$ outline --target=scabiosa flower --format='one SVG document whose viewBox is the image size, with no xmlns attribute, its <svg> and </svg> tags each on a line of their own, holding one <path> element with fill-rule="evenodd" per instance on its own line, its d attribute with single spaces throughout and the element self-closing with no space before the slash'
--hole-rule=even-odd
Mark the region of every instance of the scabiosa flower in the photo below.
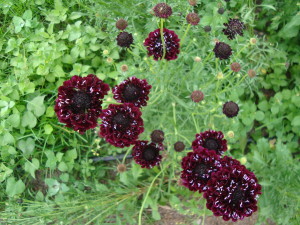
<svg viewBox="0 0 300 225">
<path fill-rule="evenodd" d="M 210 32 L 211 30 L 211 26 L 205 26 L 204 29 L 205 32 Z"/>
<path fill-rule="evenodd" d="M 192 143 L 192 147 L 194 150 L 198 148 L 198 146 L 201 146 L 209 150 L 213 150 L 217 153 L 215 154 L 222 155 L 227 149 L 227 140 L 222 138 L 224 138 L 224 137 L 223 133 L 220 131 L 209 130 L 198 134 L 196 134 L 196 138 Z"/>
<path fill-rule="evenodd" d="M 130 46 L 133 42 L 133 37 L 131 33 L 126 32 L 122 32 L 117 36 L 116 41 L 117 39 L 117 44 L 121 47 L 125 47 L 129 48 Z"/>
<path fill-rule="evenodd" d="M 152 32 L 150 32 L 148 36 L 145 40 L 144 42 L 144 46 L 147 46 L 148 54 L 148 56 L 153 56 L 155 60 L 162 59 L 163 55 L 163 46 L 161 38 L 160 29 L 157 29 Z M 177 55 L 179 54 L 180 40 L 175 32 L 171 30 L 164 28 L 163 33 L 166 49 L 165 59 L 169 60 L 173 60 L 177 59 Z"/>
<path fill-rule="evenodd" d="M 225 9 L 223 8 L 219 8 L 218 11 L 218 13 L 222 15 L 225 11 Z"/>
<path fill-rule="evenodd" d="M 192 92 L 191 96 L 190 96 L 193 102 L 197 103 L 203 100 L 204 99 L 204 95 L 202 91 L 196 90 Z"/>
<path fill-rule="evenodd" d="M 256 72 L 252 69 L 249 69 L 251 70 L 247 70 L 249 71 L 247 72 L 249 77 L 252 78 L 256 76 Z"/>
<path fill-rule="evenodd" d="M 113 88 L 114 100 L 115 98 L 118 102 L 125 103 L 132 103 L 137 107 L 146 106 L 149 98 L 148 96 L 152 87 L 153 86 L 149 85 L 145 79 L 143 80 L 137 78 L 133 76 L 125 80 L 118 85 Z"/>
<path fill-rule="evenodd" d="M 128 22 L 124 19 L 119 19 L 116 23 L 116 28 L 120 30 L 125 30 L 128 25 Z"/>
<path fill-rule="evenodd" d="M 213 51 L 215 52 L 215 56 L 220 59 L 222 60 L 223 59 L 228 59 L 232 53 L 232 51 L 231 47 L 227 44 L 223 42 L 217 42 Z"/>
<path fill-rule="evenodd" d="M 200 21 L 200 19 L 197 13 L 189 13 L 186 17 L 187 22 L 192 25 L 197 25 Z"/>
<path fill-rule="evenodd" d="M 222 166 L 221 165 L 222 169 L 224 167 L 230 167 L 236 165 L 241 165 L 241 164 L 238 160 L 234 159 L 233 158 L 228 156 L 224 156 L 220 161 Z"/>
<path fill-rule="evenodd" d="M 227 102 L 223 105 L 223 113 L 229 118 L 231 118 L 237 116 L 239 111 L 239 107 L 235 102 L 231 101 Z"/>
<path fill-rule="evenodd" d="M 220 157 L 215 151 L 211 151 L 200 146 L 199 146 L 192 152 L 190 152 L 183 158 L 181 163 L 183 170 L 181 173 L 181 178 L 184 186 L 188 188 L 192 191 L 197 191 L 202 192 L 208 189 L 207 183 L 210 178 L 212 173 L 218 171 L 221 166 L 220 161 Z"/>
<path fill-rule="evenodd" d="M 182 152 L 185 148 L 185 146 L 183 142 L 179 141 L 175 143 L 174 146 L 174 150 L 177 152 Z"/>
<path fill-rule="evenodd" d="M 93 128 L 97 127 L 97 120 L 99 117 L 101 112 L 102 106 L 101 107 L 102 101 L 99 99 L 103 99 L 109 90 L 109 86 L 92 74 L 90 74 L 86 77 L 73 76 L 71 79 L 64 82 L 63 85 L 58 88 L 58 95 L 54 109 L 57 115 L 60 122 L 65 123 L 67 127 L 71 128 L 76 131 L 83 133 L 87 130 Z"/>
<path fill-rule="evenodd" d="M 168 5 L 165 3 L 160 3 L 156 5 L 155 5 L 153 9 L 154 12 L 156 17 L 163 18 L 169 18 L 167 17 L 171 16 L 172 12 L 172 8 Z"/>
<path fill-rule="evenodd" d="M 197 0 L 188 0 L 189 4 L 192 6 L 196 6 L 197 4 Z"/>
<path fill-rule="evenodd" d="M 151 133 L 150 138 L 151 136 L 151 141 L 154 143 L 162 143 L 164 140 L 164 132 L 161 130 L 155 130 Z"/>
<path fill-rule="evenodd" d="M 158 144 L 152 143 L 148 144 L 148 141 L 137 141 L 134 146 L 132 150 L 132 155 L 134 159 L 137 164 L 141 165 L 142 168 L 147 168 L 149 169 L 155 166 L 160 164 L 162 157 L 159 152 L 164 149 L 162 144 Z"/>
<path fill-rule="evenodd" d="M 230 40 L 235 38 L 235 34 L 236 36 L 237 34 L 243 36 L 243 29 L 245 28 L 244 23 L 237 19 L 229 19 L 229 23 L 224 23 L 225 28 L 222 30 L 223 32 Z"/>
<path fill-rule="evenodd" d="M 208 209 L 212 210 L 215 216 L 222 216 L 225 221 L 231 220 L 236 221 L 245 217 L 251 216 L 257 209 L 257 199 L 259 194 L 261 194 L 261 186 L 258 182 L 256 176 L 242 165 L 231 165 L 233 166 L 223 167 L 217 172 L 213 174 L 211 178 L 208 182 L 208 189 L 203 196 L 208 200 L 206 205 Z"/>
<path fill-rule="evenodd" d="M 102 123 L 100 126 L 100 134 L 104 137 L 106 141 L 115 146 L 120 148 L 127 147 L 134 143 L 137 139 L 139 135 L 144 131 L 143 125 L 143 121 L 141 117 L 142 114 L 139 108 L 134 106 L 132 103 L 125 103 L 121 105 L 110 104 L 107 109 L 103 110 L 99 117 L 102 119 Z"/>
<path fill-rule="evenodd" d="M 241 65 L 239 63 L 235 62 L 233 62 L 230 67 L 231 67 L 231 70 L 235 72 L 239 72 L 241 69 Z"/>
</svg>

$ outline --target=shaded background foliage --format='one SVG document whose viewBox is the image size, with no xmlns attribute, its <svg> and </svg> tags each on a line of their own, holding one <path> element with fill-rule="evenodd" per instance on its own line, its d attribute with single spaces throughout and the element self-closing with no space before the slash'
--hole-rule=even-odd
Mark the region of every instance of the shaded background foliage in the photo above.
<svg viewBox="0 0 300 225">
<path fill-rule="evenodd" d="M 185 39 L 178 59 L 165 63 L 157 63 L 145 57 L 146 52 L 142 44 L 148 33 L 158 27 L 157 19 L 150 13 L 152 7 L 159 2 L 128 1 L 125 8 L 123 1 L 80 0 L 76 1 L 23 0 L 19 1 L 5 1 L 0 4 L 0 81 L 0 114 L 1 118 L 0 131 L 1 154 L 0 177 L 1 218 L 11 222 L 28 224 L 37 222 L 46 223 L 56 220 L 78 223 L 107 222 L 136 224 L 141 205 L 151 208 L 151 214 L 143 213 L 145 220 L 160 220 L 159 205 L 170 205 L 183 214 L 208 215 L 209 211 L 199 210 L 205 203 L 200 194 L 190 192 L 177 184 L 181 158 L 188 152 L 174 153 L 173 144 L 179 139 L 189 146 L 196 133 L 209 129 L 222 130 L 224 134 L 232 130 L 236 135 L 231 138 L 226 134 L 231 149 L 227 154 L 243 160 L 249 168 L 255 172 L 263 187 L 263 194 L 259 201 L 260 208 L 258 224 L 269 218 L 280 224 L 299 224 L 299 145 L 300 123 L 299 109 L 300 105 L 299 74 L 299 7 L 296 2 L 268 0 L 260 1 L 201 1 L 194 9 L 201 17 L 200 26 L 192 27 Z M 116 163 L 93 163 L 91 158 L 97 155 L 104 156 L 130 151 L 130 149 L 118 149 L 107 144 L 96 135 L 97 130 L 82 135 L 65 128 L 58 122 L 53 110 L 58 87 L 73 75 L 86 75 L 92 72 L 112 86 L 133 75 L 146 79 L 153 87 L 148 106 L 142 111 L 146 130 L 140 139 L 149 139 L 150 132 L 155 129 L 165 130 L 168 156 L 162 163 L 170 169 L 162 171 L 158 168 L 143 170 L 137 165 L 126 161 L 128 169 L 125 173 L 116 174 Z M 248 26 L 244 36 L 230 42 L 234 51 L 230 62 L 240 62 L 243 70 L 234 77 L 227 62 L 216 61 L 212 52 L 215 38 L 228 42 L 222 32 L 223 24 L 236 15 Z M 172 29 L 182 38 L 186 28 L 185 15 L 193 10 L 186 1 L 168 1 L 174 12 L 167 23 L 167 28 Z M 126 18 L 129 24 L 126 31 L 134 34 L 134 46 L 129 50 L 120 49 L 114 40 L 118 33 L 115 24 L 116 18 Z M 239 117 L 229 120 L 222 115 L 222 104 L 228 100 L 237 101 L 241 109 Z M 192 103 L 189 98 L 191 91 L 201 89 L 205 95 L 205 100 L 199 104 Z M 249 78 L 246 72 L 253 68 L 258 75 L 253 79 Z M 256 45 L 250 45 L 249 38 L 258 36 Z M 206 33 L 202 28 L 208 24 L 212 27 L 211 33 Z M 123 72 L 120 68 L 124 63 L 129 66 L 128 72 Z M 222 16 L 217 12 L 221 6 L 226 10 Z M 194 62 L 194 56 L 202 57 L 202 62 Z M 215 79 L 221 71 L 225 79 Z M 104 107 L 112 101 L 111 94 Z M 150 185 L 152 190 L 147 195 Z"/>
</svg>

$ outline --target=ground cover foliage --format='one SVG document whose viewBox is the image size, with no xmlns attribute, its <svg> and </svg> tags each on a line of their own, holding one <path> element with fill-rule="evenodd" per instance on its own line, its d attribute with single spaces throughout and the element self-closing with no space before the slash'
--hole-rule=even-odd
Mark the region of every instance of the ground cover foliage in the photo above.
<svg viewBox="0 0 300 225">
<path fill-rule="evenodd" d="M 164 26 L 175 31 L 181 40 L 180 53 L 175 61 L 156 61 L 148 57 L 143 42 L 149 33 L 160 27 L 160 20 L 151 14 L 151 9 L 160 1 L 126 1 L 126 8 L 123 1 L 80 0 L 76 1 L 23 0 L 19 1 L 5 1 L 0 4 L 0 88 L 0 141 L 1 149 L 0 180 L 1 218 L 4 222 L 14 224 L 107 224 L 149 224 L 160 219 L 159 206 L 169 205 L 183 214 L 201 216 L 213 215 L 206 208 L 202 194 L 192 192 L 179 184 L 181 160 L 187 153 L 196 134 L 209 129 L 220 130 L 225 134 L 229 148 L 225 155 L 238 159 L 255 173 L 263 189 L 259 199 L 258 224 L 271 220 L 279 224 L 299 224 L 299 147 L 300 122 L 299 109 L 300 105 L 299 74 L 299 6 L 293 1 L 200 1 L 194 8 L 186 1 L 167 1 L 174 13 L 164 22 Z M 132 76 L 147 80 L 152 87 L 147 106 L 142 109 L 145 131 L 140 136 L 139 140 L 150 140 L 151 131 L 159 129 L 164 131 L 166 148 L 161 164 L 151 169 L 143 169 L 132 160 L 94 161 L 95 157 L 115 156 L 122 153 L 130 155 L 132 147 L 122 148 L 114 147 L 98 136 L 99 127 L 81 134 L 63 126 L 58 120 L 54 111 L 54 106 L 58 87 L 74 75 L 84 76 L 94 73 L 112 87 Z M 119 32 L 114 25 L 120 17 L 129 21 L 126 31 L 133 34 L 134 42 L 130 49 L 117 46 L 116 38 Z M 229 41 L 222 31 L 229 18 L 238 18 L 247 25 L 243 35 Z M 234 52 L 229 60 L 218 60 L 213 51 L 216 39 L 229 43 Z M 237 117 L 227 118 L 222 112 L 222 105 L 229 100 L 238 103 L 240 111 Z M 188 26 L 185 17 L 189 12 L 196 12 L 200 17 L 200 25 Z M 190 96 L 193 90 L 201 90 L 204 94 L 204 100 L 198 103 L 191 101 Z M 183 141 L 187 150 L 175 153 L 173 145 L 176 141 Z M 102 104 L 104 109 L 114 101 L 111 91 Z M 238 73 L 230 69 L 231 62 L 238 62 L 242 68 Z M 125 172 L 116 169 L 119 164 L 126 164 Z M 253 78 L 248 75 L 250 68 L 257 73 Z M 205 32 L 204 26 L 211 26 L 211 32 Z M 219 8 L 224 8 L 223 15 L 218 12 Z M 123 65 L 129 66 L 125 72 Z"/>
</svg>

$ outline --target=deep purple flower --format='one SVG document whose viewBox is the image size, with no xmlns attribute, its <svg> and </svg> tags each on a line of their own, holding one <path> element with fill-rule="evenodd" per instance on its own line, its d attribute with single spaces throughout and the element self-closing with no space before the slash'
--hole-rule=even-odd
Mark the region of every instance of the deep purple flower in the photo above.
<svg viewBox="0 0 300 225">
<path fill-rule="evenodd" d="M 181 173 L 181 177 L 183 185 L 188 188 L 192 191 L 197 191 L 202 192 L 208 189 L 207 183 L 210 178 L 212 173 L 217 171 L 221 167 L 220 160 L 220 156 L 215 153 L 217 152 L 208 150 L 200 146 L 197 147 L 199 148 L 195 148 L 193 152 L 190 152 L 183 158 L 181 163 L 183 170 Z"/>
<path fill-rule="evenodd" d="M 245 28 L 244 23 L 237 19 L 229 19 L 229 23 L 224 23 L 225 28 L 222 30 L 225 35 L 231 40 L 235 38 L 236 35 L 240 35 L 243 36 L 243 29 Z"/>
<path fill-rule="evenodd" d="M 215 52 L 215 56 L 220 59 L 222 60 L 223 59 L 227 59 L 232 55 L 232 51 L 231 47 L 227 44 L 223 42 L 217 42 L 214 49 L 212 50 Z"/>
<path fill-rule="evenodd" d="M 231 101 L 227 102 L 223 105 L 223 113 L 229 118 L 231 118 L 237 116 L 239 111 L 239 107 L 235 102 Z"/>
<path fill-rule="evenodd" d="M 157 29 L 152 32 L 150 32 L 148 36 L 145 40 L 144 42 L 144 46 L 147 46 L 148 54 L 148 56 L 153 56 L 155 61 L 156 60 L 161 60 L 163 56 L 163 46 L 161 38 L 160 29 Z M 166 49 L 165 59 L 168 60 L 173 60 L 177 59 L 177 55 L 179 54 L 180 50 L 179 51 L 180 45 L 180 40 L 175 32 L 171 30 L 164 28 L 163 33 Z"/>
<path fill-rule="evenodd" d="M 225 221 L 231 220 L 234 221 L 241 220 L 245 217 L 251 216 L 257 209 L 257 199 L 259 194 L 261 194 L 261 186 L 258 182 L 256 177 L 253 172 L 247 170 L 245 166 L 241 165 L 231 165 L 233 166 L 223 167 L 217 172 L 212 174 L 211 178 L 208 182 L 208 189 L 203 196 L 208 200 L 206 205 L 208 209 L 212 210 L 215 216 L 222 216 Z"/>
<path fill-rule="evenodd" d="M 227 149 L 227 143 L 226 139 L 223 139 L 224 137 L 223 133 L 220 131 L 209 130 L 201 133 L 197 134 L 196 133 L 196 138 L 192 143 L 192 148 L 197 150 L 198 146 L 201 146 L 209 150 L 213 150 L 217 153 L 215 154 L 222 155 Z"/>
<path fill-rule="evenodd" d="M 86 77 L 74 76 L 70 79 L 64 82 L 63 85 L 58 88 L 58 95 L 54 109 L 60 122 L 65 123 L 67 127 L 71 128 L 76 131 L 83 133 L 87 130 L 93 128 L 97 127 L 97 120 L 101 112 L 102 106 L 101 107 L 102 101 L 99 99 L 103 99 L 109 90 L 109 86 L 93 74 L 90 74 Z"/>
<path fill-rule="evenodd" d="M 131 33 L 126 32 L 123 32 L 119 33 L 119 34 L 116 39 L 117 40 L 117 44 L 121 47 L 125 47 L 129 48 L 130 46 L 133 42 L 133 37 Z"/>
<path fill-rule="evenodd" d="M 151 133 L 150 138 L 151 136 L 151 141 L 154 143 L 162 143 L 164 140 L 164 132 L 161 130 L 155 130 Z"/>
<path fill-rule="evenodd" d="M 100 126 L 100 135 L 105 138 L 106 141 L 115 146 L 120 148 L 127 147 L 134 143 L 137 139 L 139 135 L 144 131 L 143 125 L 143 121 L 141 117 L 142 114 L 139 108 L 134 106 L 132 103 L 125 103 L 121 105 L 110 104 L 108 108 L 103 110 L 100 116 L 102 120 L 102 124 Z"/>
<path fill-rule="evenodd" d="M 160 151 L 163 150 L 163 145 L 161 144 L 149 143 L 148 145 L 148 141 L 136 141 L 132 151 L 132 155 L 134 159 L 137 164 L 141 165 L 142 168 L 148 168 L 148 169 L 160 164 L 162 157 L 160 154 Z"/>
<path fill-rule="evenodd" d="M 152 87 L 152 86 L 148 84 L 146 80 L 142 80 L 135 77 L 130 77 L 122 82 L 118 85 L 113 88 L 114 100 L 115 98 L 118 102 L 127 103 L 132 103 L 137 107 L 146 106 L 149 98 L 148 96 Z"/>
<path fill-rule="evenodd" d="M 159 17 L 160 18 L 169 18 L 167 17 L 171 16 L 172 12 L 172 8 L 168 5 L 165 3 L 158 3 L 158 4 L 154 6 L 153 10 L 155 14 L 155 16 Z"/>
</svg>

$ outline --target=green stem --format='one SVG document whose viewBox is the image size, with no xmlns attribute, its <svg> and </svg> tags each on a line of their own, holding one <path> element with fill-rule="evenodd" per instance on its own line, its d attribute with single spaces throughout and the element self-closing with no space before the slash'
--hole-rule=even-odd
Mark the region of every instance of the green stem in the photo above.
<svg viewBox="0 0 300 225">
<path fill-rule="evenodd" d="M 181 47 L 187 34 L 191 26 L 191 24 L 188 24 L 187 28 L 181 41 L 180 43 Z"/>
<path fill-rule="evenodd" d="M 160 32 L 161 36 L 161 40 L 163 47 L 163 55 L 162 59 L 164 59 L 166 54 L 166 47 L 164 38 L 163 29 L 163 24 L 164 20 L 162 17 L 161 19 Z"/>
</svg>

